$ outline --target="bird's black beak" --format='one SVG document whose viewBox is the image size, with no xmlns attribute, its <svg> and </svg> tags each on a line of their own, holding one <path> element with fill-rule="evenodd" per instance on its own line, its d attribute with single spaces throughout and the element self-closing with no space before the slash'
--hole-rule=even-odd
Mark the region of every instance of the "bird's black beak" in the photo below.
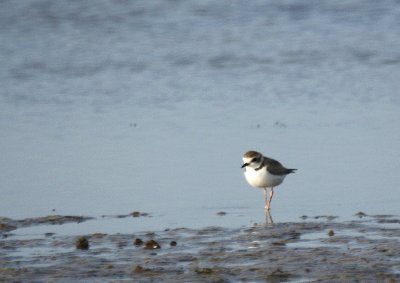
<svg viewBox="0 0 400 283">
<path fill-rule="evenodd" d="M 249 163 L 245 163 L 240 167 L 243 168 L 249 165 Z"/>
</svg>

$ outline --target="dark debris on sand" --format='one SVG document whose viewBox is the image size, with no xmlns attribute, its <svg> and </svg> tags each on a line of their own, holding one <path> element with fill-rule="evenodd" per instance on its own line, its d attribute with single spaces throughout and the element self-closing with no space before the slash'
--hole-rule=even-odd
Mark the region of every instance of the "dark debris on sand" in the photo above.
<svg viewBox="0 0 400 283">
<path fill-rule="evenodd" d="M 89 242 L 87 238 L 82 236 L 77 239 L 75 244 L 77 249 L 86 250 L 90 249 L 89 248 Z"/>
<path fill-rule="evenodd" d="M 45 235 L 41 239 L 21 240 L 11 235 L 0 240 L 0 282 L 72 282 L 77 281 L 100 282 L 128 281 L 139 282 L 282 282 L 292 281 L 345 282 L 400 282 L 400 227 L 396 226 L 399 216 L 381 215 L 379 216 L 368 216 L 349 222 L 335 222 L 323 216 L 324 222 L 279 223 L 271 225 L 259 225 L 235 229 L 212 227 L 200 229 L 168 229 L 158 233 L 147 232 L 131 234 L 90 234 L 77 240 L 77 236 Z M 0 221 L 2 229 L 6 230 L 7 225 L 18 226 L 14 220 Z M 74 247 L 79 241 L 83 243 L 84 252 Z M 45 221 L 58 223 L 57 217 Z M 32 221 L 38 225 L 43 221 Z"/>
</svg>

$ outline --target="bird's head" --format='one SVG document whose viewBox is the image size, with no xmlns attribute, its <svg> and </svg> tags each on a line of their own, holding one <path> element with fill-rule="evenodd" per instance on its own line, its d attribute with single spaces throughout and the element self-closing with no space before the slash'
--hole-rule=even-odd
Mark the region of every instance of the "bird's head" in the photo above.
<svg viewBox="0 0 400 283">
<path fill-rule="evenodd" d="M 254 168 L 258 168 L 263 161 L 263 155 L 260 153 L 256 151 L 247 151 L 243 156 L 243 165 L 241 166 L 242 168 L 249 167 Z"/>
</svg>

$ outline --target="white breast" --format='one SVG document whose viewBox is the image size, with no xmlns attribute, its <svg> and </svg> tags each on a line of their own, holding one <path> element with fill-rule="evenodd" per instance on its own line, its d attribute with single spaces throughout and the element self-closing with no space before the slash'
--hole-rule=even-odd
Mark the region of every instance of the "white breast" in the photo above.
<svg viewBox="0 0 400 283">
<path fill-rule="evenodd" d="M 257 171 L 252 168 L 246 168 L 245 172 L 244 172 L 246 180 L 251 186 L 260 188 L 273 187 L 277 186 L 282 183 L 286 175 L 273 175 L 268 172 L 265 167 Z"/>
</svg>

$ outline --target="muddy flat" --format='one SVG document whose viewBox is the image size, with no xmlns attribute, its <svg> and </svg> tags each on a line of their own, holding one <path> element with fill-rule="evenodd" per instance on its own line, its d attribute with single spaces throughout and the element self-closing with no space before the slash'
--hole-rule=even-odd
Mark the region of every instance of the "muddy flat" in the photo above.
<svg viewBox="0 0 400 283">
<path fill-rule="evenodd" d="M 76 281 L 95 282 L 118 282 L 122 281 L 149 282 L 333 282 L 398 282 L 400 278 L 400 217 L 388 215 L 368 216 L 361 214 L 352 221 L 338 223 L 334 216 L 304 217 L 297 223 L 256 224 L 249 227 L 233 228 L 211 227 L 199 229 L 180 228 L 161 231 L 146 231 L 133 234 L 107 234 L 97 233 L 85 235 L 61 235 L 49 233 L 30 238 L 22 238 L 13 232 L 28 225 L 63 225 L 72 221 L 85 223 L 92 217 L 52 216 L 19 220 L 1 218 L 0 263 L 0 282 L 72 282 Z M 82 240 L 85 245 L 79 246 Z"/>
</svg>

